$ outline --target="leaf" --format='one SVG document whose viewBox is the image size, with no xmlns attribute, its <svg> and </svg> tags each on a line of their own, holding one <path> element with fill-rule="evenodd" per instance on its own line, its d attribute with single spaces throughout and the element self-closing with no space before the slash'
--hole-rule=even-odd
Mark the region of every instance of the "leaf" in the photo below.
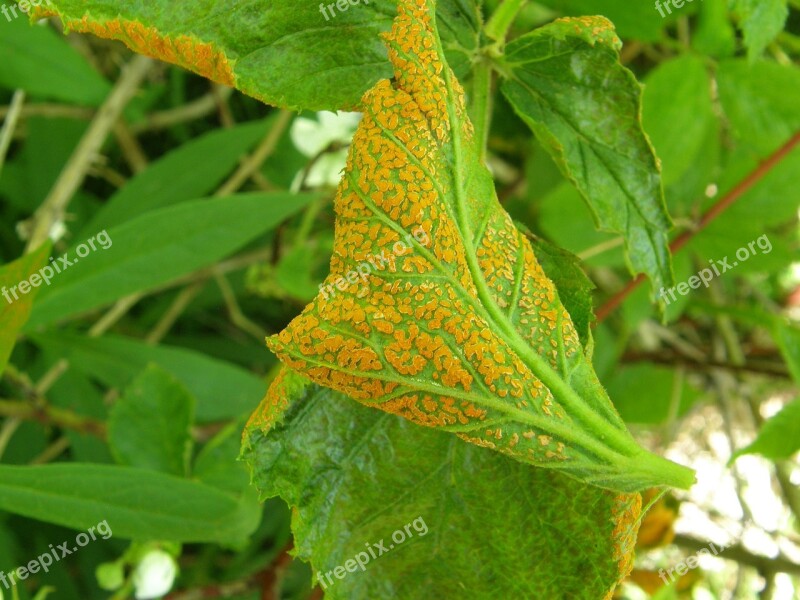
<svg viewBox="0 0 800 600">
<path fill-rule="evenodd" d="M 230 546 L 243 542 L 257 528 L 261 514 L 260 508 L 251 502 L 241 501 L 210 486 L 148 470 L 124 467 L 70 463 L 30 467 L 0 466 L 0 509 L 31 518 L 83 531 L 106 519 L 116 538 L 146 541 L 155 540 L 181 542 L 215 542 Z"/>
<path fill-rule="evenodd" d="M 188 3 L 177 3 L 166 0 L 144 3 L 131 0 L 97 0 L 88 5 L 82 0 L 51 0 L 50 5 L 33 10 L 36 16 L 59 16 L 67 29 L 120 40 L 135 51 L 179 65 L 220 83 L 232 86 L 269 104 L 314 110 L 352 108 L 358 105 L 361 95 L 377 81 L 392 74 L 379 34 L 388 29 L 395 12 L 395 0 L 373 0 L 361 4 L 356 0 L 326 19 L 317 3 L 297 2 L 293 0 L 206 0 Z M 479 15 L 473 0 L 440 0 L 438 11 L 451 59 L 466 73 L 478 44 Z"/>
<path fill-rule="evenodd" d="M 787 141 L 800 127 L 800 115 L 796 109 L 800 100 L 800 68 L 794 65 L 784 65 L 765 61 L 749 64 L 743 60 L 726 60 L 719 64 L 717 74 L 720 102 L 734 134 L 745 144 L 755 146 L 756 150 L 765 157 Z"/>
<path fill-rule="evenodd" d="M 574 324 L 582 345 L 587 346 L 591 343 L 591 326 L 594 321 L 592 292 L 595 288 L 594 284 L 581 268 L 580 259 L 576 256 L 538 237 L 526 232 L 529 238 L 535 255 L 545 274 L 554 284 L 562 301 Z"/>
<path fill-rule="evenodd" d="M 193 421 L 195 400 L 178 380 L 158 366 L 150 365 L 140 376 L 136 378 L 115 403 L 110 413 L 108 425 L 108 442 L 117 462 L 123 465 L 144 468 L 184 477 L 188 475 L 193 443 L 191 432 Z"/>
<path fill-rule="evenodd" d="M 121 225 L 125 222 L 149 211 L 204 197 L 212 192 L 237 165 L 246 153 L 265 135 L 274 119 L 270 118 L 262 121 L 238 125 L 228 129 L 216 130 L 194 139 L 166 155 L 135 176 L 102 206 L 76 239 L 82 240 L 104 229 Z"/>
<path fill-rule="evenodd" d="M 733 11 L 739 16 L 739 28 L 743 32 L 745 44 L 748 49 L 748 56 L 751 61 L 757 59 L 782 30 L 786 22 L 789 12 L 787 0 L 732 0 Z"/>
<path fill-rule="evenodd" d="M 747 454 L 759 454 L 771 460 L 789 460 L 800 448 L 800 400 L 795 400 L 787 405 L 778 413 L 763 423 L 757 437 L 751 444 L 735 453 L 731 460 L 734 460 L 740 456 Z"/>
<path fill-rule="evenodd" d="M 621 36 L 645 42 L 655 42 L 660 41 L 664 27 L 668 20 L 662 17 L 654 7 L 652 2 L 638 2 L 634 3 L 627 0 L 543 0 L 541 4 L 551 7 L 568 16 L 600 15 L 613 22 L 615 27 Z"/>
<path fill-rule="evenodd" d="M 237 462 L 241 444 L 242 421 L 236 421 L 229 424 L 202 448 L 197 457 L 193 471 L 193 477 L 201 482 L 235 494 L 240 494 L 250 486 L 247 467 L 241 462 Z"/>
<path fill-rule="evenodd" d="M 667 422 L 671 418 L 677 419 L 685 414 L 698 399 L 699 393 L 685 382 L 683 377 L 673 368 L 667 368 L 644 363 L 616 367 L 613 373 L 605 383 L 610 394 L 614 399 L 614 404 L 626 423 L 657 425 Z"/>
<path fill-rule="evenodd" d="M 644 91 L 642 121 L 662 163 L 664 184 L 669 185 L 679 181 L 691 170 L 703 145 L 707 132 L 717 125 L 711 95 L 712 84 L 707 73 L 705 64 L 701 58 L 689 54 L 662 63 L 648 75 Z M 676 136 L 675 131 L 680 131 L 684 135 Z"/>
<path fill-rule="evenodd" d="M 103 306 L 132 293 L 149 291 L 176 278 L 212 264 L 234 252 L 296 212 L 312 199 L 312 195 L 275 192 L 242 194 L 227 198 L 195 201 L 153 211 L 108 230 L 107 234 L 113 243 L 106 249 L 98 248 L 79 263 L 73 251 L 67 259 L 77 262 L 54 280 L 52 286 L 44 290 L 32 315 L 29 327 L 48 325 L 65 318 Z"/>
<path fill-rule="evenodd" d="M 65 39 L 48 27 L 31 27 L 23 17 L 8 23 L 0 21 L 3 33 L 0 37 L 0 63 L 3 67 L 0 71 L 0 86 L 10 89 L 22 89 L 35 97 L 57 100 L 78 105 L 98 106 L 103 102 L 110 90 L 110 86 Z M 15 4 L 3 2 L 10 9 Z"/>
<path fill-rule="evenodd" d="M 470 600 L 505 598 L 606 598 L 630 570 L 641 502 L 640 495 L 620 495 L 579 482 L 554 471 L 531 468 L 438 432 L 417 427 L 400 418 L 361 407 L 343 395 L 315 385 L 285 368 L 245 431 L 243 454 L 264 497 L 280 496 L 292 507 L 295 547 L 300 558 L 311 562 L 329 600 L 357 598 L 452 598 L 455 590 L 468 590 Z M 359 569 L 331 585 L 324 575 L 383 539 L 389 553 L 370 561 L 364 572 Z M 390 550 L 391 533 L 420 518 L 412 538 Z"/>
<path fill-rule="evenodd" d="M 51 331 L 45 334 L 36 334 L 30 337 L 37 345 L 69 361 L 74 368 L 96 378 L 108 387 L 125 388 L 149 363 L 154 363 L 177 379 L 197 401 L 196 416 L 198 422 L 203 423 L 227 420 L 252 412 L 259 398 L 263 397 L 266 387 L 262 380 L 239 367 L 190 350 L 162 345 L 153 346 L 137 340 L 107 334 L 100 338 L 90 338 L 78 335 Z"/>
<path fill-rule="evenodd" d="M 672 276 L 667 237 L 671 224 L 664 201 L 659 167 L 653 150 L 641 127 L 641 88 L 632 73 L 620 64 L 618 51 L 621 44 L 608 20 L 598 17 L 584 17 L 579 19 L 562 19 L 513 40 L 507 46 L 502 68 L 505 78 L 501 87 L 503 94 L 553 157 L 564 174 L 581 193 L 591 208 L 599 228 L 624 235 L 629 264 L 633 273 L 647 273 L 655 290 L 671 285 Z"/>
<path fill-rule="evenodd" d="M 634 491 L 655 485 L 691 486 L 694 477 L 689 470 L 647 453 L 634 442 L 600 385 L 552 282 L 545 276 L 525 235 L 517 230 L 497 200 L 491 175 L 480 160 L 464 105 L 462 88 L 442 59 L 441 43 L 432 29 L 432 3 L 425 0 L 404 1 L 391 34 L 386 37 L 396 69 L 394 83 L 384 80 L 364 97 L 365 113 L 355 137 L 335 202 L 337 219 L 331 272 L 321 293 L 281 334 L 268 339 L 269 347 L 291 368 L 368 405 L 406 417 L 416 423 L 456 433 L 464 439 L 534 465 L 557 469 L 583 480 L 621 491 Z"/>
<path fill-rule="evenodd" d="M 40 274 L 37 275 L 39 284 L 35 287 L 31 286 L 30 278 L 47 264 L 51 245 L 49 241 L 34 252 L 28 254 L 9 264 L 0 267 L 0 291 L 3 295 L 0 299 L 0 375 L 4 372 L 16 342 L 18 334 L 28 320 L 35 298 L 40 292 L 43 281 Z M 18 286 L 24 281 L 28 293 L 22 293 Z"/>
</svg>

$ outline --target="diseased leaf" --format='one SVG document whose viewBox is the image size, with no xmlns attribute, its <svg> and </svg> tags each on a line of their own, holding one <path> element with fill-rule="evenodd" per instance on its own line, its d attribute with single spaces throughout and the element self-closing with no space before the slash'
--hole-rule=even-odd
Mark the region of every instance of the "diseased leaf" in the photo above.
<svg viewBox="0 0 800 600">
<path fill-rule="evenodd" d="M 326 6 L 324 15 L 319 3 L 290 0 L 195 0 L 191 2 L 114 0 L 50 0 L 34 11 L 36 17 L 59 16 L 67 29 L 120 40 L 134 50 L 184 67 L 220 83 L 232 86 L 269 104 L 293 108 L 337 110 L 356 107 L 362 94 L 381 78 L 390 76 L 391 68 L 379 34 L 389 28 L 396 9 L 396 0 L 375 0 L 345 4 L 344 11 L 334 3 L 334 17 Z M 439 0 L 438 7 L 449 57 L 462 73 L 466 72 L 477 46 L 480 17 L 474 0 Z"/>
<path fill-rule="evenodd" d="M 193 446 L 191 427 L 193 423 L 195 400 L 183 386 L 171 375 L 156 365 L 151 365 L 136 378 L 115 403 L 109 415 L 108 429 L 109 445 L 116 459 L 120 464 L 154 470 L 178 476 L 188 476 L 189 462 Z"/>
<path fill-rule="evenodd" d="M 764 423 L 756 439 L 748 446 L 736 452 L 734 459 L 746 454 L 759 454 L 771 460 L 787 460 L 800 449 L 800 400 L 795 400 L 787 405 L 778 413 Z"/>
<path fill-rule="evenodd" d="M 2 292 L 0 299 L 0 374 L 3 373 L 16 343 L 18 334 L 28 320 L 35 299 L 44 283 L 39 274 L 39 284 L 35 287 L 31 286 L 29 278 L 47 264 L 51 245 L 49 241 L 33 253 L 28 254 L 9 264 L 0 267 L 0 292 Z M 19 287 L 19 283 L 26 281 L 28 292 L 23 294 Z"/>
<path fill-rule="evenodd" d="M 441 44 L 433 29 L 431 0 L 403 1 L 391 34 L 386 37 L 395 71 L 395 83 L 383 79 L 364 98 L 364 117 L 355 136 L 335 204 L 337 219 L 331 273 L 319 296 L 279 335 L 269 339 L 269 346 L 286 365 L 357 400 L 424 425 L 456 433 L 464 439 L 534 465 L 557 469 L 583 480 L 624 492 L 662 485 L 691 486 L 693 472 L 643 451 L 634 441 L 600 385 L 553 283 L 545 276 L 525 235 L 517 230 L 497 200 L 491 175 L 480 160 L 458 81 L 443 60 Z"/>
<path fill-rule="evenodd" d="M 592 292 L 595 288 L 594 284 L 580 267 L 580 258 L 542 239 L 526 232 L 530 240 L 533 251 L 544 272 L 553 283 L 565 308 L 569 314 L 578 334 L 581 344 L 589 347 L 591 340 L 591 326 L 594 321 Z"/>
<path fill-rule="evenodd" d="M 665 206 L 659 168 L 653 149 L 641 127 L 641 88 L 632 73 L 620 64 L 618 51 L 620 44 L 609 21 L 600 17 L 584 17 L 576 19 L 562 19 L 512 41 L 507 46 L 502 69 L 505 76 L 501 89 L 519 116 L 526 122 L 566 176 L 586 199 L 601 229 L 622 234 L 625 239 L 628 260 L 633 273 L 647 273 L 654 290 L 671 286 L 672 274 L 667 238 L 671 223 Z"/>
<path fill-rule="evenodd" d="M 361 407 L 343 395 L 318 386 L 284 368 L 246 430 L 243 454 L 264 497 L 281 496 L 292 508 L 297 555 L 314 565 L 317 585 L 324 583 L 326 599 L 389 598 L 400 600 L 454 597 L 454 590 L 468 590 L 470 600 L 506 598 L 578 599 L 593 600 L 611 597 L 611 592 L 630 570 L 641 502 L 640 495 L 618 494 L 587 485 L 553 471 L 533 468 L 472 446 L 440 432 L 417 427 L 400 418 Z M 352 573 L 332 584 L 324 575 L 365 550 L 365 544 L 386 540 L 387 553 Z M 393 532 L 420 518 L 411 538 L 399 545 L 390 538 Z"/>
</svg>

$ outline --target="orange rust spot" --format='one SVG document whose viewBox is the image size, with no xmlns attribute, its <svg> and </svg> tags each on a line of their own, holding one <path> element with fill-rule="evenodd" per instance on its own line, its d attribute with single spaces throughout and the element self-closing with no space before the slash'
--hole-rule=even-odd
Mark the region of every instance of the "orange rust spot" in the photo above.
<svg viewBox="0 0 800 600">
<path fill-rule="evenodd" d="M 61 17 L 66 29 L 84 33 L 91 33 L 101 38 L 121 41 L 132 50 L 141 54 L 183 67 L 218 83 L 230 86 L 235 86 L 235 77 L 232 65 L 225 54 L 212 43 L 205 43 L 190 35 L 166 36 L 154 27 L 148 27 L 136 21 L 116 19 L 103 22 L 90 20 L 88 14 L 79 19 L 65 19 L 54 10 L 40 7 L 33 11 L 34 18 L 57 16 Z"/>
</svg>

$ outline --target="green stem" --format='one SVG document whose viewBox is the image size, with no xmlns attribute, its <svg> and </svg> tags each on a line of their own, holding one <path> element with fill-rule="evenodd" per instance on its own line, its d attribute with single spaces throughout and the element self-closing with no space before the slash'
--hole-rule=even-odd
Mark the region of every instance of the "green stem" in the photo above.
<svg viewBox="0 0 800 600">
<path fill-rule="evenodd" d="M 492 111 L 492 91 L 493 69 L 491 63 L 485 59 L 481 59 L 473 71 L 472 94 L 472 100 L 470 104 L 470 114 L 474 129 L 475 140 L 478 145 L 480 159 L 483 163 L 486 158 Z"/>
<path fill-rule="evenodd" d="M 485 34 L 491 39 L 496 42 L 503 43 L 511 26 L 518 13 L 528 0 L 504 0 L 495 11 L 484 29 Z"/>
</svg>

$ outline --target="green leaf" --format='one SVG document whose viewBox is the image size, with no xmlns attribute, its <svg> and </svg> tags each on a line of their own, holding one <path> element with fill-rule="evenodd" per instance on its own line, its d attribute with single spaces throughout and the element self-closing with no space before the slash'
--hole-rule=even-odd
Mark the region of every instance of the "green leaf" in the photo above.
<svg viewBox="0 0 800 600">
<path fill-rule="evenodd" d="M 672 276 L 667 236 L 671 223 L 665 207 L 659 169 L 654 152 L 641 127 L 641 89 L 633 74 L 620 64 L 618 51 L 620 44 L 609 21 L 598 18 L 563 19 L 514 40 L 508 44 L 502 63 L 504 78 L 501 89 L 517 113 L 529 126 L 556 161 L 566 177 L 575 185 L 589 204 L 599 228 L 624 235 L 629 265 L 634 273 L 647 273 L 655 290 L 671 285 Z"/>
<path fill-rule="evenodd" d="M 180 381 L 197 401 L 197 420 L 201 423 L 220 421 L 236 418 L 251 412 L 264 395 L 266 387 L 262 380 L 248 372 L 232 364 L 213 359 L 194 351 L 162 345 L 154 346 L 132 339 L 111 335 L 95 338 L 51 331 L 45 334 L 36 334 L 31 337 L 36 344 L 69 361 L 74 368 L 96 378 L 109 387 L 118 388 L 126 387 L 149 363 L 154 363 Z"/>
<path fill-rule="evenodd" d="M 65 318 L 101 307 L 132 293 L 149 291 L 176 278 L 212 264 L 241 248 L 305 206 L 314 196 L 276 192 L 243 194 L 227 198 L 195 201 L 153 211 L 108 230 L 112 245 L 106 249 L 100 248 L 79 260 L 73 251 L 67 259 L 77 262 L 55 279 L 50 287 L 43 291 L 31 317 L 29 327 L 48 325 Z"/>
<path fill-rule="evenodd" d="M 76 238 L 82 240 L 106 228 L 119 226 L 129 220 L 153 210 L 201 198 L 213 191 L 236 166 L 248 151 L 266 134 L 274 120 L 270 118 L 262 121 L 238 125 L 228 129 L 215 130 L 192 140 L 153 163 L 129 181 L 99 210 Z"/>
<path fill-rule="evenodd" d="M 687 55 L 662 63 L 648 75 L 644 91 L 642 122 L 656 150 L 662 166 L 664 184 L 669 185 L 679 181 L 691 170 L 704 142 L 707 132 L 717 126 L 711 95 L 712 84 L 706 70 L 705 62 L 699 57 Z M 683 133 L 679 136 L 675 135 L 676 130 Z"/>
<path fill-rule="evenodd" d="M 460 85 L 443 60 L 441 43 L 432 27 L 433 12 L 431 0 L 405 1 L 387 41 L 396 70 L 394 82 L 383 81 L 364 97 L 365 113 L 351 146 L 347 167 L 335 201 L 337 220 L 331 272 L 319 295 L 281 334 L 268 339 L 269 346 L 287 366 L 366 404 L 405 417 L 421 425 L 441 428 L 480 446 L 493 449 L 530 464 L 561 471 L 585 481 L 620 491 L 634 491 L 660 485 L 692 486 L 693 472 L 642 450 L 632 438 L 597 379 L 574 326 L 552 282 L 545 275 L 526 236 L 517 229 L 497 199 L 493 181 L 473 137 Z"/>
<path fill-rule="evenodd" d="M 800 68 L 794 65 L 785 65 L 764 61 L 750 64 L 743 60 L 727 60 L 720 63 L 717 73 L 720 102 L 732 129 L 737 138 L 764 156 L 774 151 L 791 137 L 800 127 L 800 112 L 796 109 L 800 101 Z"/>
<path fill-rule="evenodd" d="M 795 400 L 787 405 L 778 413 L 763 424 L 755 441 L 746 447 L 736 452 L 732 460 L 746 454 L 759 454 L 771 460 L 787 460 L 800 449 L 800 400 Z"/>
<path fill-rule="evenodd" d="M 117 462 L 124 465 L 149 469 L 179 476 L 188 476 L 189 464 L 193 446 L 191 431 L 194 416 L 195 400 L 182 384 L 171 375 L 159 367 L 151 364 L 140 376 L 135 379 L 115 403 L 110 413 L 108 425 L 108 441 Z"/>
<path fill-rule="evenodd" d="M 751 61 L 758 58 L 766 48 L 782 30 L 789 13 L 787 0 L 732 0 L 733 9 L 739 18 L 739 28 L 744 34 L 745 43 L 748 49 L 748 56 Z"/>
<path fill-rule="evenodd" d="M 243 420 L 239 420 L 228 425 L 202 448 L 197 457 L 193 471 L 193 477 L 201 482 L 235 494 L 241 494 L 250 484 L 247 468 L 244 463 L 237 461 L 240 450 L 242 435 L 241 435 Z"/>
<path fill-rule="evenodd" d="M 66 40 L 48 27 L 31 27 L 24 16 L 7 23 L 0 17 L 2 32 L 0 39 L 0 86 L 10 89 L 21 89 L 36 97 L 56 100 L 79 105 L 98 106 L 103 102 L 110 90 L 109 85 Z M 15 3 L 2 3 L 10 9 Z"/>
<path fill-rule="evenodd" d="M 214 542 L 230 546 L 243 543 L 259 524 L 261 511 L 251 503 L 237 499 L 210 486 L 144 469 L 71 463 L 31 467 L 0 466 L 0 509 L 31 518 L 79 530 L 85 530 L 105 520 L 117 538 L 145 541 L 155 540 L 181 542 Z"/>
<path fill-rule="evenodd" d="M 30 277 L 46 265 L 51 247 L 49 241 L 33 253 L 28 254 L 9 264 L 0 267 L 0 291 L 2 295 L 0 299 L 0 375 L 4 372 L 20 331 L 28 321 L 35 298 L 40 292 L 43 281 L 39 273 L 38 278 L 39 284 L 35 287 L 31 286 Z M 21 282 L 29 292 L 25 293 L 18 288 Z"/>
<path fill-rule="evenodd" d="M 674 369 L 644 363 L 616 367 L 608 381 L 604 381 L 617 409 L 626 423 L 657 425 L 667 422 L 671 418 L 677 419 L 686 413 L 698 399 L 700 394 L 686 383 L 685 378 Z"/>
<path fill-rule="evenodd" d="M 453 590 L 468 590 L 470 600 L 506 598 L 605 598 L 630 569 L 641 504 L 639 495 L 619 495 L 584 484 L 547 469 L 532 468 L 429 429 L 417 427 L 398 417 L 362 407 L 340 394 L 315 385 L 285 369 L 245 432 L 243 454 L 264 497 L 281 496 L 292 508 L 296 550 L 301 559 L 311 562 L 329 600 L 359 598 L 392 598 L 398 600 L 453 597 Z M 324 575 L 353 558 L 384 539 L 388 554 L 369 560 L 364 573 L 360 568 L 331 584 Z M 391 539 L 393 533 L 416 521 L 411 537 L 399 545 Z"/>
<path fill-rule="evenodd" d="M 289 0 L 203 0 L 180 4 L 166 0 L 143 2 L 124 0 L 51 0 L 51 8 L 43 7 L 35 14 L 60 16 L 66 28 L 121 40 L 138 52 L 175 63 L 221 83 L 233 86 L 269 104 L 315 110 L 357 107 L 362 94 L 380 79 L 391 76 L 391 68 L 379 36 L 390 27 L 396 5 L 394 0 L 346 3 L 344 11 L 334 7 L 335 16 L 324 17 L 318 3 Z M 479 16 L 474 0 L 440 0 L 438 12 L 450 56 L 462 73 L 466 72 L 478 44 Z"/>
<path fill-rule="evenodd" d="M 660 15 L 653 2 L 632 2 L 628 0 L 543 0 L 539 3 L 551 7 L 568 16 L 600 15 L 612 21 L 616 29 L 621 36 L 647 42 L 655 42 L 660 40 L 665 25 L 668 21 Z"/>
<path fill-rule="evenodd" d="M 697 27 L 692 37 L 692 46 L 695 51 L 718 58 L 726 58 L 732 56 L 736 49 L 736 34 L 729 19 L 728 10 L 728 0 L 703 0 L 700 7 Z"/>
</svg>

